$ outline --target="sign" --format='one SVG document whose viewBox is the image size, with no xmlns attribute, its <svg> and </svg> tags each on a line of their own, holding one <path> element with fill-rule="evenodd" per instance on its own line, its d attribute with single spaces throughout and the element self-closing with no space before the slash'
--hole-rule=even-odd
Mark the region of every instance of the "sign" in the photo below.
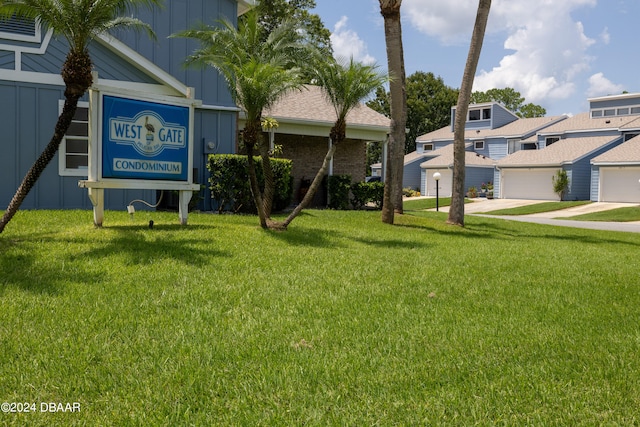
<svg viewBox="0 0 640 427">
<path fill-rule="evenodd" d="M 189 125 L 190 111 L 189 107 L 163 104 L 154 102 L 104 95 L 102 101 L 102 178 L 184 181 L 189 180 Z"/>
</svg>

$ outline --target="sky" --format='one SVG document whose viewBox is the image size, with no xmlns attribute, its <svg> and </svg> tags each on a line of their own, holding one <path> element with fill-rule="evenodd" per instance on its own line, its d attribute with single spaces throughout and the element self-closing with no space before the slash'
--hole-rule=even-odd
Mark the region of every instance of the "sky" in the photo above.
<svg viewBox="0 0 640 427">
<path fill-rule="evenodd" d="M 526 101 L 543 106 L 549 115 L 573 114 L 588 111 L 588 98 L 631 92 L 640 92 L 640 46 L 637 41 L 640 22 L 640 0 L 493 0 L 483 47 L 474 83 L 474 90 L 511 87 L 520 92 Z M 456 88 L 460 87 L 478 5 L 478 0 L 403 0 L 401 10 L 405 67 L 407 76 L 417 71 L 431 72 L 443 79 L 446 85 Z M 316 0 L 317 7 L 311 11 L 318 14 L 332 34 L 331 38 L 335 56 L 352 57 L 362 62 L 375 63 L 385 70 L 387 64 L 383 22 L 379 9 L 379 0 Z"/>
</svg>

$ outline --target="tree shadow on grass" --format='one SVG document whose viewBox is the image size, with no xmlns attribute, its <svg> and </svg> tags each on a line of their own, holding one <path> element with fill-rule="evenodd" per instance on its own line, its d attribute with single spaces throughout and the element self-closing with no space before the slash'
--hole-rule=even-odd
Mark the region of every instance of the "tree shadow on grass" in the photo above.
<svg viewBox="0 0 640 427">
<path fill-rule="evenodd" d="M 37 258 L 33 251 L 20 248 L 14 254 L 4 250 L 0 250 L 0 297 L 8 286 L 13 286 L 25 291 L 31 292 L 36 294 L 57 295 L 61 293 L 66 285 L 70 283 L 81 283 L 92 284 L 101 280 L 100 274 L 89 272 L 80 265 L 67 266 L 62 262 L 47 262 Z"/>
<path fill-rule="evenodd" d="M 340 233 L 326 229 L 310 228 L 297 226 L 285 231 L 279 231 L 271 230 L 267 231 L 272 238 L 286 243 L 290 245 L 299 246 L 304 246 L 322 248 L 337 247 L 344 246 L 338 243 L 341 237 Z"/>
<path fill-rule="evenodd" d="M 199 233 L 194 238 L 192 234 L 181 233 L 185 230 L 184 226 L 164 224 L 153 228 L 136 226 L 116 226 L 108 228 L 117 232 L 116 236 L 107 240 L 101 245 L 81 254 L 70 256 L 72 261 L 78 258 L 87 258 L 99 259 L 105 257 L 119 257 L 125 259 L 127 264 L 142 264 L 157 263 L 163 261 L 178 261 L 184 264 L 200 267 L 212 264 L 214 258 L 231 256 L 228 252 L 213 248 L 213 242 L 208 246 L 202 236 L 202 232 L 217 227 L 198 225 L 189 227 L 189 231 Z"/>
</svg>

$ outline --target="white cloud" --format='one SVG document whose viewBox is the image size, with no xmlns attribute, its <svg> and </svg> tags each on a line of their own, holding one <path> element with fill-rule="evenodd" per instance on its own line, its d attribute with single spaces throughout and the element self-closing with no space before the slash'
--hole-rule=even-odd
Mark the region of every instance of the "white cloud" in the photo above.
<svg viewBox="0 0 640 427">
<path fill-rule="evenodd" d="M 606 45 L 610 44 L 611 37 L 608 27 L 605 27 L 601 34 L 600 33 L 600 37 L 603 43 Z"/>
<path fill-rule="evenodd" d="M 618 94 L 622 93 L 625 88 L 621 85 L 615 84 L 605 77 L 604 78 L 604 73 L 600 72 L 593 75 L 589 78 L 589 87 L 587 91 L 587 97 L 594 97 Z"/>
<path fill-rule="evenodd" d="M 484 49 L 492 41 L 504 36 L 504 49 L 509 52 L 491 70 L 480 70 L 475 80 L 474 90 L 486 90 L 492 88 L 514 87 L 530 102 L 543 104 L 550 100 L 567 99 L 577 90 L 574 81 L 579 74 L 588 70 L 593 59 L 588 53 L 588 48 L 596 42 L 586 35 L 582 23 L 572 18 L 572 12 L 581 8 L 596 6 L 596 0 L 541 0 L 534 2 L 527 0 L 494 0 L 490 15 Z M 403 16 L 408 16 L 411 24 L 425 34 L 438 38 L 443 43 L 464 43 L 468 45 L 477 10 L 477 0 L 405 0 Z M 601 36 L 606 40 L 606 31 Z"/>
<path fill-rule="evenodd" d="M 334 52 L 334 57 L 354 58 L 354 60 L 367 64 L 375 63 L 375 58 L 368 53 L 367 45 L 359 36 L 355 31 L 349 29 L 347 25 L 349 19 L 345 16 L 341 16 L 343 17 L 335 24 L 333 32 L 330 37 L 331 42 Z"/>
</svg>

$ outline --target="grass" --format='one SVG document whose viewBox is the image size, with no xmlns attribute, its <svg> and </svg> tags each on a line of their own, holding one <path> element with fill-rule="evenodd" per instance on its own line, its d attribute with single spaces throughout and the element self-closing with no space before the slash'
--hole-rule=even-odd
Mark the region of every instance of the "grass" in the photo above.
<svg viewBox="0 0 640 427">
<path fill-rule="evenodd" d="M 492 215 L 526 215 L 560 210 L 592 203 L 589 201 L 559 201 L 557 202 L 545 202 L 526 205 L 514 208 L 494 210 L 485 213 Z"/>
<path fill-rule="evenodd" d="M 579 215 L 563 219 L 586 221 L 595 221 L 618 222 L 625 222 L 640 221 L 640 206 L 634 206 L 630 207 L 625 207 Z"/>
<path fill-rule="evenodd" d="M 465 229 L 444 225 L 445 213 L 418 212 L 396 217 L 396 226 L 381 225 L 379 212 L 307 211 L 285 232 L 262 231 L 252 216 L 192 214 L 186 229 L 176 225 L 177 214 L 138 212 L 133 222 L 122 212 L 107 212 L 104 229 L 93 229 L 91 212 L 25 211 L 18 214 L 0 237 L 0 401 L 10 402 L 80 402 L 80 413 L 0 413 L 0 424 L 12 426 L 157 425 L 635 425 L 640 424 L 640 305 L 636 264 L 640 235 L 544 226 L 468 216 Z M 153 231 L 146 226 L 150 218 L 156 222 Z"/>
</svg>

